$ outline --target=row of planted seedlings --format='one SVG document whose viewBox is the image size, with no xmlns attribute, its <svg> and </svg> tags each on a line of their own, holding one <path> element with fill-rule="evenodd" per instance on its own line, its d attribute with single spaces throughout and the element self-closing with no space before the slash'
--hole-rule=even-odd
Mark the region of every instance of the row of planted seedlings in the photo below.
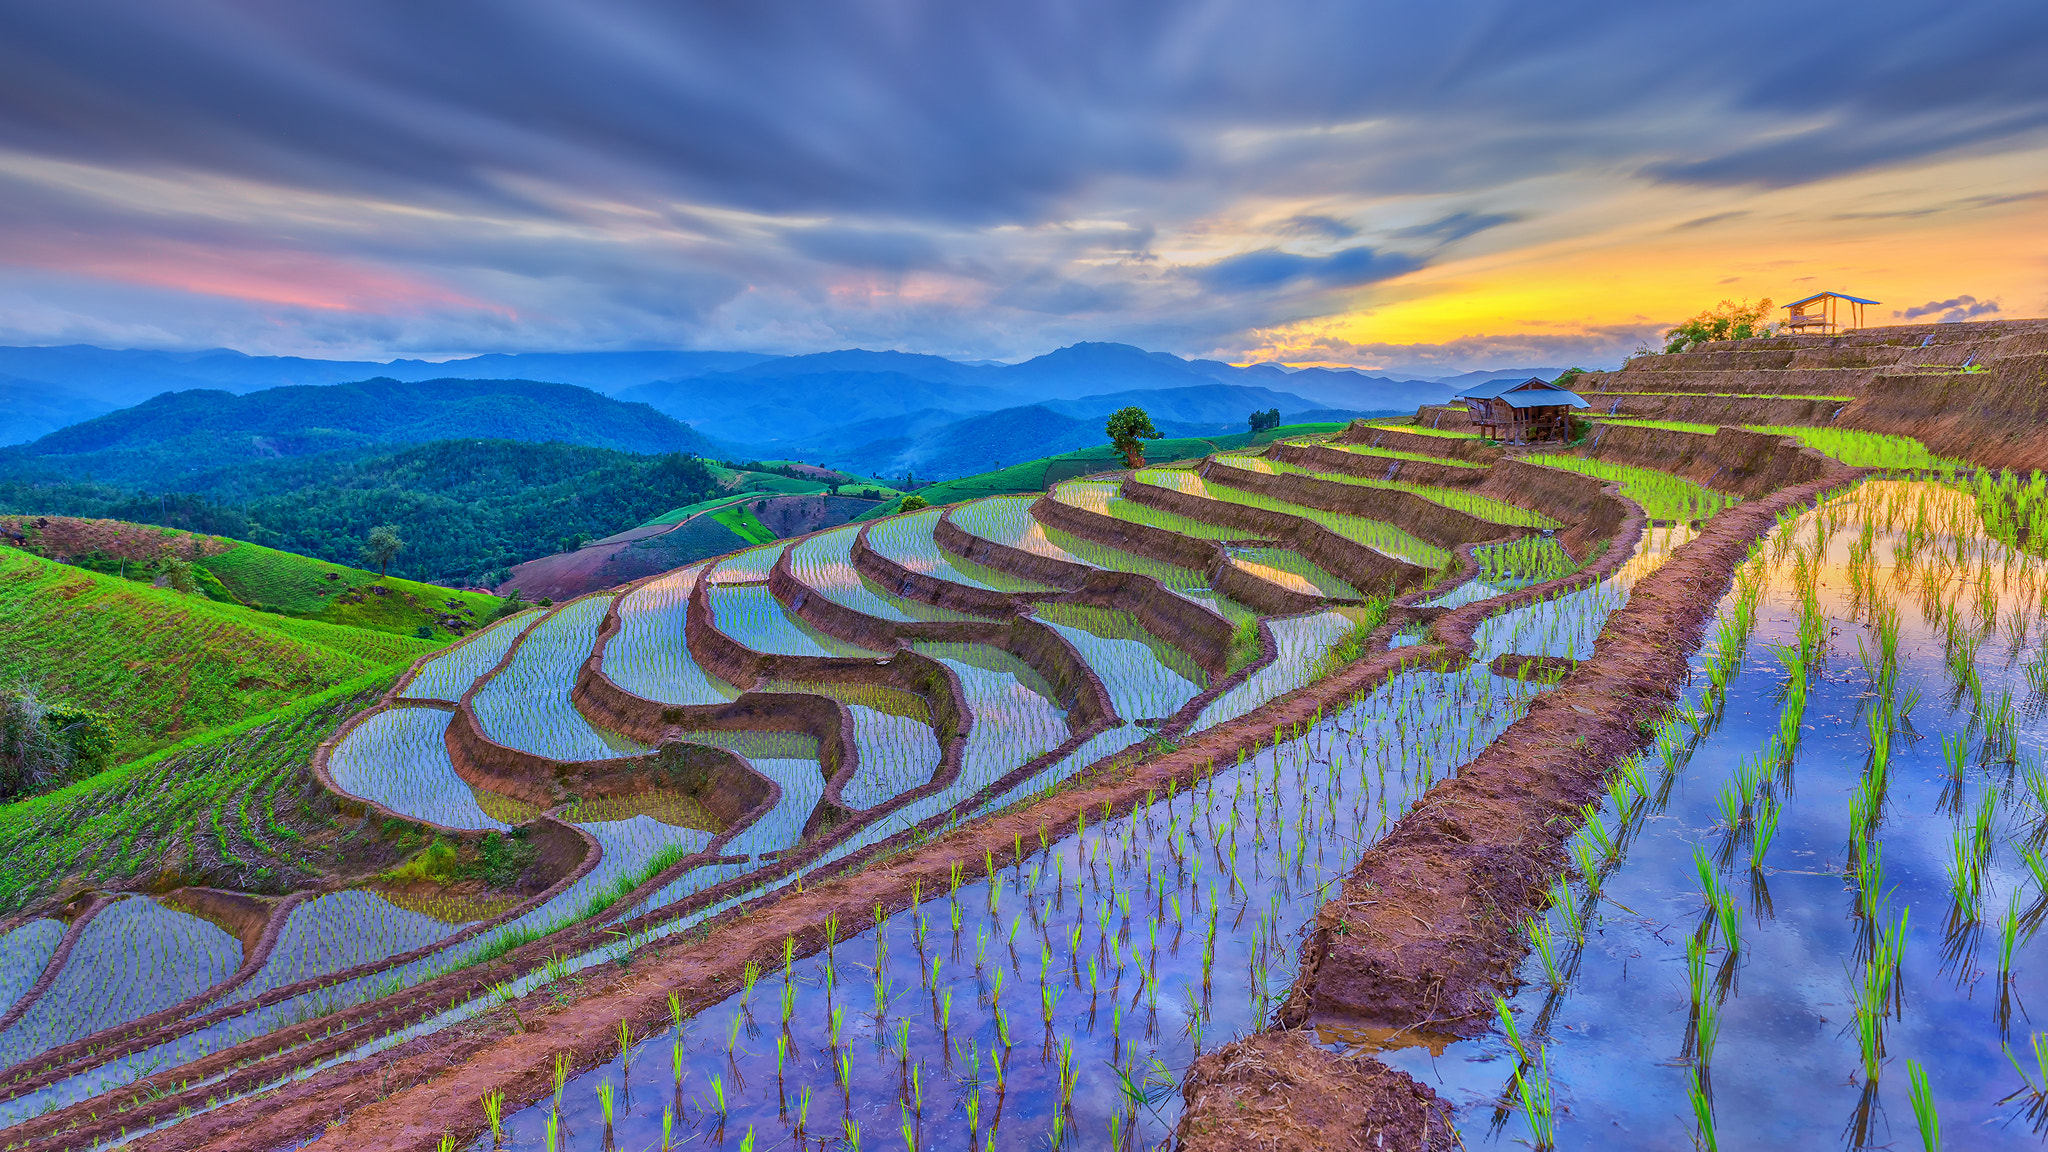
<svg viewBox="0 0 2048 1152">
<path fill-rule="evenodd" d="M 179 896 L 118 898 L 79 928 L 78 940 L 50 988 L 33 1002 L 17 1003 L 19 1018 L 0 1037 L 0 1064 L 10 1075 L 0 1090 L 0 1128 L 34 1117 L 160 1069 L 206 1055 L 286 1022 L 301 1020 L 375 994 L 370 983 L 351 994 L 343 981 L 279 1004 L 252 1003 L 277 990 L 424 948 L 497 914 L 516 900 L 416 899 L 363 889 L 350 889 L 282 902 L 267 914 L 282 921 L 268 951 L 247 951 L 261 938 L 261 905 L 246 905 L 235 915 L 209 909 L 203 898 L 189 910 Z M 447 713 L 401 708 L 375 717 L 361 729 L 374 760 L 397 755 L 414 765 L 414 773 L 384 773 L 365 790 L 372 799 L 412 814 L 461 826 L 507 828 L 478 811 L 469 791 L 448 769 L 439 738 Z M 538 613 L 530 611 L 496 623 L 423 665 L 408 690 L 413 696 L 437 696 L 436 676 L 444 666 L 461 666 L 463 684 L 498 655 Z M 135 1048 L 129 1025 L 182 1007 L 186 1024 L 170 1021 L 171 1038 Z M 404 722 L 430 716 L 426 729 Z M 452 783 L 461 807 L 444 794 Z"/>
<path fill-rule="evenodd" d="M 574 809 L 564 815 L 597 838 L 601 852 L 597 871 L 536 911 L 454 952 L 424 956 L 388 971 L 333 984 L 243 1017 L 223 1021 L 192 1034 L 114 1060 L 12 1101 L 7 1110 L 18 1118 L 32 1116 L 120 1085 L 163 1066 L 212 1052 L 282 1023 L 307 1020 L 359 1003 L 389 995 L 409 985 L 494 955 L 546 933 L 545 918 L 552 918 L 554 926 L 584 920 L 607 907 L 611 901 L 679 858 L 685 848 L 698 846 L 709 834 L 690 828 L 668 829 L 676 820 L 632 811 L 581 812 Z M 987 738 L 968 748 L 971 771 L 945 792 L 866 829 L 812 865 L 824 866 L 968 797 L 1019 756 L 1050 750 L 1060 737 L 1019 730 L 1018 721 L 1031 719 L 1017 709 L 1018 686 L 1003 687 L 1012 673 L 1036 680 L 1025 666 L 1009 658 L 1000 673 L 945 658 L 953 646 L 937 645 L 934 653 L 969 681 L 969 695 L 980 715 L 975 734 Z M 409 1024 L 400 1018 L 365 1045 L 316 1060 L 289 1073 L 295 1078 L 342 1060 L 360 1058 L 484 1010 L 495 1003 L 565 977 L 591 963 L 600 963 L 624 947 L 637 947 L 648 939 L 693 925 L 733 905 L 740 893 L 717 904 L 598 952 L 558 960 L 525 977 L 502 984 L 491 996 L 464 1003 Z M 529 701 L 498 717 L 520 728 L 522 744 L 539 739 L 572 758 L 614 750 L 609 746 L 584 748 L 599 731 L 553 692 L 545 702 Z M 733 743 L 749 734 L 707 733 L 692 737 L 733 747 L 784 784 L 784 801 L 791 800 L 791 785 L 808 774 L 812 787 L 797 790 L 814 797 L 821 780 L 814 750 L 769 748 Z M 1064 778 L 1081 765 L 1142 738 L 1142 729 L 1108 731 L 1019 785 L 1016 794 L 1024 794 Z M 639 905 L 639 910 L 651 910 L 748 870 L 746 865 L 729 863 L 702 867 L 686 873 Z M 508 641 L 482 656 L 458 650 L 422 669 L 423 678 L 437 665 L 462 655 L 468 675 L 485 670 L 510 646 Z M 564 640 L 590 632 L 595 619 L 571 620 L 574 604 L 549 617 Z M 561 656 L 578 654 L 587 643 L 579 637 L 564 649 L 560 641 L 540 648 L 555 648 L 539 673 L 543 678 L 557 674 L 558 666 L 574 663 Z M 471 791 L 448 771 L 434 773 L 429 791 L 455 791 L 466 802 Z M 1000 681 L 989 686 L 1005 698 L 985 708 L 974 691 L 980 677 Z M 464 675 L 439 686 L 428 685 L 428 696 L 461 697 Z M 1112 643 L 1128 649 L 1142 646 L 1123 636 L 1130 628 L 1105 627 L 1091 619 Z M 1171 712 L 1196 686 L 1169 690 L 1158 711 Z M 775 823 L 783 808 L 791 808 L 798 824 L 809 803 L 784 804 L 762 822 Z M 796 831 L 793 824 L 783 832 L 763 827 L 775 841 L 793 841 Z M 1133 653 L 1117 651 L 1116 668 L 1129 672 Z M 330 960 L 317 966 L 328 971 L 347 966 L 349 960 Z M 1059 715 L 1047 700 L 1043 710 L 1060 729 Z M 422 797 L 391 795 L 404 808 Z M 400 719 L 426 710 L 414 708 L 388 714 Z M 259 978 L 249 988 L 272 987 L 279 981 Z M 1051 691 L 1042 687 L 1022 694 L 1034 699 Z M 228 1091 L 208 1101 L 209 1106 L 238 1094 Z M 1137 702 L 1152 705 L 1149 692 L 1137 695 Z M 981 657 L 1007 658 L 1007 654 L 990 650 Z M 219 1078 L 191 1080 L 190 1085 L 203 1086 Z M 440 752 L 439 739 L 429 739 L 430 751 Z M 977 747 L 992 740 L 1008 749 Z M 481 647 L 487 636 L 480 635 L 469 647 Z M 601 607 L 605 597 L 595 597 L 586 602 Z M 446 770 L 445 755 L 431 756 Z M 1155 715 L 1148 706 L 1133 714 Z M 445 721 L 446 713 L 432 712 L 434 718 Z M 404 695 L 421 695 L 409 686 Z M 415 793 L 421 782 L 406 785 Z M 674 843 L 679 832 L 686 843 Z M 389 775 L 387 764 L 376 769 Z M 370 957 L 354 955 L 356 963 Z"/>
<path fill-rule="evenodd" d="M 196 1006 L 160 1040 L 137 1045 L 121 1042 L 77 1056 L 41 1076 L 42 1066 L 17 1064 L 10 1097 L 0 1102 L 0 1126 L 19 1123 L 170 1069 L 200 1064 L 188 1076 L 109 1106 L 117 1113 L 167 1091 L 219 1087 L 209 1106 L 239 1094 L 224 1081 L 238 1070 L 209 1058 L 244 1042 L 380 1000 L 442 975 L 490 960 L 556 930 L 588 921 L 710 838 L 704 813 L 677 815 L 670 795 L 571 805 L 561 816 L 596 842 L 590 860 L 545 899 L 413 900 L 360 889 L 324 894 L 292 906 L 271 952 L 246 980 L 217 999 Z M 449 713 L 411 706 L 373 715 L 337 747 L 330 769 L 338 783 L 408 815 L 468 827 L 507 827 L 476 809 L 477 792 L 453 774 L 440 734 Z M 155 971 L 129 972 L 151 941 L 128 932 L 100 951 L 115 957 L 107 984 L 129 975 L 134 992 L 111 998 L 120 1011 L 110 1015 L 101 995 L 80 995 L 77 988 L 43 1000 L 66 1031 L 49 1037 L 50 1024 L 40 1024 L 40 1047 L 137 1018 L 199 989 L 180 986 L 190 955 Z M 509 638 L 535 619 L 529 614 L 504 621 L 424 665 L 399 691 L 405 698 L 457 698 L 511 646 Z M 287 1056 L 300 1045 L 318 1045 L 354 1027 L 329 1021 L 316 1030 L 287 1033 L 271 1056 Z M 671 901 L 725 877 L 716 868 L 700 868 L 679 879 L 666 894 Z M 67 965 L 63 979 L 109 967 L 81 949 Z M 431 717 L 425 737 L 402 726 L 393 740 L 387 722 Z M 406 1032 L 403 1020 L 388 1020 L 371 1050 Z M 457 799 L 475 821 L 446 818 Z M 396 787 L 362 787 L 381 780 Z"/>
<path fill-rule="evenodd" d="M 407 971 L 392 974 L 394 978 L 382 989 L 386 992 L 401 986 L 413 979 L 417 979 L 432 974 L 437 971 L 443 971 L 448 970 L 442 965 L 447 962 L 441 958 L 437 957 L 430 960 L 423 957 L 423 963 L 417 963 L 408 967 Z M 591 831 L 600 833 L 600 838 L 604 843 L 606 859 L 604 864 L 625 863 L 620 857 L 643 857 L 647 855 L 647 851 L 619 851 L 629 846 L 623 843 L 615 845 L 611 842 L 615 837 L 601 834 L 609 829 L 603 829 L 601 821 L 599 824 L 586 824 L 586 829 Z M 416 1025 L 412 1027 L 399 1029 L 388 1035 L 384 1039 L 372 1043 L 368 1049 L 354 1051 L 346 1054 L 343 1058 L 351 1056 L 359 1056 L 383 1047 L 396 1040 L 401 1040 L 409 1036 L 418 1034 L 423 1030 L 448 1022 L 437 1019 L 428 1021 L 423 1025 Z M 308 1006 L 301 1004 L 296 1004 L 289 1006 L 303 1012 L 318 1015 L 334 1007 L 338 1007 L 346 1001 L 339 1001 L 329 998 L 334 994 L 339 993 L 345 995 L 349 994 L 342 989 L 337 988 L 328 991 L 326 995 L 321 996 L 319 1003 Z M 547 972 L 535 975 L 543 979 L 553 979 L 558 978 L 573 966 L 581 966 L 582 961 L 589 959 L 585 957 L 574 961 L 566 961 L 560 965 L 550 965 Z M 1318 637 L 1309 638 L 1304 650 L 1313 649 L 1317 652 L 1327 648 L 1329 641 L 1338 637 Z M 1079 750 L 1069 759 L 1078 763 L 1094 758 L 1091 755 L 1083 755 L 1084 752 L 1097 753 L 1112 750 L 1108 747 Z M 138 1054 L 142 1064 L 146 1065 L 153 1060 L 158 1059 L 165 1053 L 160 1048 L 154 1051 Z M 621 891 L 631 886 L 632 880 L 621 878 L 614 889 L 608 882 L 605 886 L 613 891 Z M 465 1005 L 445 1015 L 456 1016 L 472 1013 L 476 1005 Z M 644 830 L 636 828 L 630 829 L 620 826 L 616 831 L 637 833 L 630 838 L 635 840 L 650 839 L 636 834 Z M 651 870 L 658 871 L 660 866 L 673 857 L 674 852 L 672 848 L 665 858 L 658 858 Z M 359 997 L 367 994 L 373 996 L 378 994 L 378 990 L 368 987 L 364 987 L 353 994 Z M 1343 629 L 1350 627 L 1350 622 L 1343 620 L 1334 620 L 1334 625 L 1338 630 L 1340 635 Z M 211 1036 L 199 1039 L 199 1050 L 203 1051 L 210 1046 Z M 1287 637 L 1282 635 L 1281 654 L 1284 658 L 1291 646 L 1287 642 Z M 648 817 L 642 816 L 629 816 L 628 819 L 636 823 L 651 823 Z M 693 890 L 707 882 L 708 877 L 700 877 L 696 882 L 688 885 Z M 478 942 L 485 944 L 486 954 L 496 951 L 491 945 L 496 943 L 495 939 L 489 942 Z M 646 905 L 650 907 L 667 902 L 658 896 Z M 100 1076 L 83 1078 L 99 1082 L 103 1086 L 110 1083 Z M 567 904 L 572 902 L 567 899 L 572 893 L 563 893 L 564 899 L 553 902 L 557 904 Z M 1284 691 L 1297 685 L 1291 682 L 1287 684 L 1278 686 L 1277 690 Z M 259 1015 L 275 1020 L 276 1012 L 272 1011 Z M 82 1085 L 83 1079 L 65 1087 L 75 1089 Z M 694 922 L 702 918 L 698 916 L 691 916 L 684 918 L 688 921 Z M 189 1054 L 190 1049 L 180 1045 L 181 1055 Z M 722 874 L 730 869 L 712 869 L 710 872 Z M 583 723 L 569 726 L 578 729 L 588 728 Z M 1056 771 L 1046 774 L 1048 778 L 1056 777 L 1060 771 Z M 1253 694 L 1263 697 L 1272 693 L 1260 691 Z M 671 897 L 684 894 L 680 892 L 668 893 L 663 894 Z M 1128 743 L 1128 739 L 1120 738 L 1117 744 Z M 689 877 L 680 878 L 678 884 L 687 882 Z M 286 1009 L 288 1005 L 278 1005 L 277 1009 L 281 1010 Z M 1227 706 L 1232 702 L 1227 700 L 1218 702 Z M 117 1071 L 114 1069 L 103 1069 L 101 1073 Z M 327 1063 L 326 1060 L 312 1066 L 317 1067 Z M 649 843 L 650 850 L 660 846 Z M 554 972 L 557 967 L 563 968 L 563 972 Z M 1251 688 L 1255 686 L 1247 684 L 1240 687 Z M 460 695 L 459 691 L 446 694 L 453 695 Z M 630 847 L 638 850 L 639 845 L 635 844 Z M 525 984 L 531 982 L 523 980 L 517 983 Z M 1119 734 L 1105 734 L 1105 738 L 1110 736 Z M 861 837 L 863 841 L 872 837 Z M 1295 663 L 1304 663 L 1308 661 L 1296 661 Z M 900 823 L 900 821 L 891 821 L 890 823 Z M 433 693 L 438 696 L 444 693 Z M 756 760 L 757 765 L 763 762 Z M 491 663 L 486 659 L 483 663 Z M 586 885 L 578 885 L 579 889 Z M 1205 714 L 1205 720 L 1210 718 Z M 572 819 L 577 818 L 572 813 Z M 49 1098 L 44 1097 L 44 1103 Z M 660 837 L 655 837 L 651 839 L 660 839 Z M 631 879 L 638 879 L 637 875 Z M 120 1079 L 117 1075 L 116 1083 Z M 1248 703 L 1257 703 L 1249 700 Z M 134 1060 L 126 1063 L 135 1063 Z M 586 914 L 590 909 L 585 909 Z M 242 1032 L 238 1027 L 237 1032 Z M 1315 654 L 1310 652 L 1311 657 Z M 610 881 L 609 875 L 606 880 Z M 463 962 L 459 959 L 457 963 Z M 245 1024 L 248 1022 L 237 1022 Z"/>
<path fill-rule="evenodd" d="M 2048 972 L 2033 936 L 2048 915 L 2048 727 L 2043 708 L 2048 685 L 2048 570 L 2036 542 L 1987 535 L 1983 509 L 2024 498 L 2039 479 L 1979 478 L 1971 485 L 1876 479 L 1786 521 L 1757 550 L 1722 603 L 1720 623 L 1694 660 L 1694 682 L 1642 758 L 1622 765 L 1602 806 L 1591 809 L 1545 915 L 1524 925 L 1531 947 L 1519 990 L 1500 1002 L 1501 1031 L 1436 1053 L 1411 1048 L 1385 1056 L 1453 1100 L 1467 1146 L 1526 1140 L 1542 1147 L 1616 1138 L 1640 1146 L 2036 1147 L 2048 1122 L 2048 1038 L 2032 1022 L 2048 1001 Z"/>
<path fill-rule="evenodd" d="M 914 891 L 910 907 L 826 924 L 824 950 L 803 958 L 788 941 L 780 966 L 750 967 L 737 994 L 689 1017 L 677 997 L 665 1026 L 622 1020 L 617 1056 L 574 1076 L 558 1063 L 554 1093 L 532 1107 L 507 1115 L 499 1097 L 479 1101 L 477 1148 L 673 1148 L 690 1142 L 733 1147 L 934 1148 L 1155 1147 L 1177 1123 L 1180 1075 L 1195 1056 L 1261 1026 L 1291 980 L 1301 928 L 1358 854 L 1435 781 L 1456 770 L 1523 711 L 1537 687 L 1472 666 L 1456 672 L 1415 668 L 1184 788 L 1176 781 L 1128 812 L 1086 815 L 1072 833 L 1016 838 L 1010 852 L 955 867 L 942 891 Z"/>
</svg>

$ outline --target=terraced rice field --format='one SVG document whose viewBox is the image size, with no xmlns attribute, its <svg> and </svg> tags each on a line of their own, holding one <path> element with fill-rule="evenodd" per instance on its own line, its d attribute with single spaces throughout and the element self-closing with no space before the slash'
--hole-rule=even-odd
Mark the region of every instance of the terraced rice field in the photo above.
<svg viewBox="0 0 2048 1152">
<path fill-rule="evenodd" d="M 355 726 L 336 747 L 328 760 L 330 778 L 341 793 L 437 827 L 467 830 L 507 829 L 509 825 L 488 815 L 452 765 L 445 737 L 453 712 L 421 707 L 397 707 L 372 715 Z"/>
<path fill-rule="evenodd" d="M 1389 604 L 1362 595 L 1365 576 L 1312 563 L 1232 526 L 1147 507 L 1128 494 L 1150 484 L 1229 506 L 1281 511 L 1433 572 L 1455 558 L 1394 524 L 1264 497 L 1184 470 L 1148 469 L 1120 482 L 1066 482 L 1052 499 L 1120 523 L 1179 533 L 1215 550 L 1207 569 L 1177 566 L 1041 524 L 1029 496 L 997 496 L 780 541 L 502 622 L 423 665 L 394 695 L 453 707 L 387 703 L 334 742 L 323 763 L 339 792 L 454 837 L 517 836 L 561 820 L 596 845 L 521 895 L 433 910 L 362 886 L 321 894 L 279 914 L 274 951 L 210 1011 L 154 1028 L 108 1057 L 76 1056 L 0 1101 L 0 1124 L 42 1124 L 45 1114 L 127 1128 L 236 1112 L 255 1090 L 354 1066 L 392 1047 L 576 989 L 574 973 L 695 938 L 691 930 L 749 901 L 790 898 L 874 853 L 914 852 L 988 813 L 1056 802 L 1091 769 L 1210 740 L 1241 751 L 1130 811 L 956 871 L 949 893 L 916 892 L 910 911 L 857 926 L 759 994 L 824 1000 L 787 1034 L 805 1063 L 764 1065 L 775 1038 L 749 1014 L 758 967 L 737 1000 L 676 1017 L 676 1067 L 691 1077 L 688 1093 L 626 1099 L 623 1073 L 567 1068 L 559 1102 L 499 1116 L 517 1148 L 663 1147 L 660 1124 L 769 1148 L 769 1118 L 807 1092 L 838 1148 L 886 1131 L 926 1147 L 1027 1147 L 1154 1145 L 1178 1113 L 1170 1090 L 1193 1057 L 1259 1025 L 1286 988 L 1291 942 L 1343 869 L 1420 795 L 1464 764 L 1544 689 L 1485 670 L 1493 653 L 1587 658 L 1640 568 L 1501 608 L 1474 634 L 1473 660 L 1434 646 L 1283 732 L 1262 711 L 1364 658 L 1383 660 Z M 9 1062 L 186 1000 L 227 980 L 241 962 L 240 941 L 208 921 L 132 897 L 100 914 L 57 980 L 0 1039 Z M 1411 603 L 1484 604 L 1579 567 L 1547 537 L 1484 549 L 1475 581 L 1398 590 Z M 1422 485 L 1313 473 L 1238 452 L 1225 467 L 1401 490 L 1500 526 L 1567 528 L 1544 510 Z M 0 1008 L 27 995 L 65 928 L 41 918 L 0 937 Z M 850 946 L 881 949 L 874 1019 L 842 1015 L 830 957 Z M 1266 616 L 1214 589 L 1227 565 L 1306 599 L 1309 610 Z M 237 1061 L 118 1097 L 119 1088 L 267 1035 L 287 1040 L 238 1050 Z M 751 653 L 768 670 L 745 684 L 703 668 L 693 651 Z M 482 1113 L 467 1101 L 443 1119 L 462 1147 L 493 1147 Z M 1064 565 L 1058 587 L 1003 568 L 1010 549 Z M 745 777 L 660 776 L 685 744 L 732 754 L 681 759 Z M 572 791 L 582 771 L 646 773 L 639 790 Z M 822 743 L 816 718 L 838 711 L 849 724 L 850 765 Z M 526 782 L 524 807 L 464 783 L 475 772 Z M 995 549 L 958 556 L 934 535 L 941 516 Z M 134 990 L 121 947 L 163 976 Z M 946 949 L 923 949 L 937 909 L 952 923 Z M 1658 561 L 1684 542 L 1667 534 L 1641 551 Z M 1081 583 L 1084 570 L 1130 573 L 1137 581 Z M 474 725 L 488 743 L 446 737 L 452 725 Z M 883 1090 L 901 1071 L 912 1097 Z M 933 603 L 959 595 L 975 613 Z"/>
<path fill-rule="evenodd" d="M 1213 484 L 1191 471 L 1149 469 L 1139 471 L 1133 478 L 1135 482 L 1163 487 L 1196 497 L 1284 513 L 1306 519 L 1383 554 L 1425 568 L 1440 568 L 1449 560 L 1449 551 L 1429 544 L 1394 525 L 1373 519 L 1285 502 L 1217 483 Z"/>
<path fill-rule="evenodd" d="M 1561 454 L 1533 454 L 1525 457 L 1529 462 L 1576 472 L 1623 484 L 1624 495 L 1640 504 L 1652 519 L 1663 521 L 1695 521 L 1708 518 L 1739 501 L 1739 497 L 1708 488 L 1670 473 L 1607 461 Z"/>
<path fill-rule="evenodd" d="M 1310 469 L 1284 461 L 1252 457 L 1216 457 L 1216 464 L 1272 475 L 1294 474 L 1310 476 L 1358 486 L 1408 492 L 1449 508 L 1500 524 L 1551 529 L 1562 527 L 1560 522 L 1539 512 L 1499 499 L 1454 488 L 1425 485 L 1396 480 L 1382 480 L 1341 473 L 1317 473 Z"/>
</svg>

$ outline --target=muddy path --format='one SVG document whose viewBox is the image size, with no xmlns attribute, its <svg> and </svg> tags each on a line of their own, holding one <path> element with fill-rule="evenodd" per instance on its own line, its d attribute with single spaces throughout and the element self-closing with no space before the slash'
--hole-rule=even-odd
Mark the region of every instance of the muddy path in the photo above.
<svg viewBox="0 0 2048 1152">
<path fill-rule="evenodd" d="M 1420 1116 L 1427 1091 L 1406 1076 L 1361 1055 L 1376 1071 L 1317 1067 L 1335 1058 L 1306 1041 L 1313 1026 L 1323 1041 L 1345 1040 L 1375 1049 L 1478 1034 L 1491 1026 L 1494 997 L 1510 989 L 1527 946 L 1517 926 L 1542 905 L 1544 891 L 1565 865 L 1564 843 L 1580 826 L 1579 806 L 1596 800 L 1614 764 L 1641 746 L 1688 677 L 1688 663 L 1736 570 L 1786 510 L 1810 505 L 1865 473 L 1832 464 L 1820 478 L 1726 510 L 1632 590 L 1627 604 L 1606 621 L 1595 657 L 1576 664 L 1562 683 L 1459 773 L 1436 786 L 1361 857 L 1339 895 L 1324 905 L 1302 949 L 1300 973 L 1269 1037 L 1296 1036 L 1305 1048 L 1293 1065 L 1269 1076 L 1270 1091 L 1315 1102 L 1330 1077 L 1342 1076 L 1361 1115 Z M 1183 1088 L 1190 1121 L 1181 1131 L 1187 1147 L 1267 1147 L 1285 1126 L 1252 1106 L 1216 1106 L 1246 1092 L 1244 1077 L 1212 1059 L 1192 1070 Z M 1394 1147 L 1425 1147 L 1434 1134 L 1417 1119 Z M 1288 1146 L 1344 1149 L 1356 1143 L 1333 1128 L 1328 1136 Z M 1274 1038 L 1259 1058 L 1271 1061 L 1294 1049 Z"/>
</svg>

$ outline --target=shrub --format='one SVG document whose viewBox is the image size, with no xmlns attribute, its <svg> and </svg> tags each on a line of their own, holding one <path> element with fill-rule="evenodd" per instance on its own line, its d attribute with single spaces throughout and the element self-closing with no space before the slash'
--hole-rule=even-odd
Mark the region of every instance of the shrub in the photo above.
<svg viewBox="0 0 2048 1152">
<path fill-rule="evenodd" d="M 385 874 L 385 879 L 395 883 L 422 882 L 445 884 L 456 878 L 458 871 L 458 854 L 454 845 L 445 838 L 436 837 L 427 847 L 405 863 Z"/>
<path fill-rule="evenodd" d="M 913 493 L 905 496 L 899 508 L 900 512 L 911 512 L 929 507 L 929 501 L 923 497 Z"/>
<path fill-rule="evenodd" d="M 115 746 L 108 718 L 94 711 L 43 702 L 32 689 L 20 688 L 0 696 L 0 800 L 10 800 L 93 774 L 105 766 Z"/>
</svg>

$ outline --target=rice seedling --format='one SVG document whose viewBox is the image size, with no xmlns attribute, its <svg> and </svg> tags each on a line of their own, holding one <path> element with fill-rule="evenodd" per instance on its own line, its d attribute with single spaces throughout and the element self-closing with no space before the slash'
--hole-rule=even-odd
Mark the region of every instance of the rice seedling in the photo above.
<svg viewBox="0 0 2048 1152">
<path fill-rule="evenodd" d="M 1497 1016 L 1501 1024 L 1504 1036 L 1522 1064 L 1530 1062 L 1528 1052 L 1520 1036 L 1513 1014 L 1504 998 L 1495 996 Z"/>
<path fill-rule="evenodd" d="M 1908 1059 L 1906 1063 L 1910 1087 L 1910 1097 L 1915 1120 L 1925 1152 L 1939 1152 L 1941 1145 L 1939 1116 L 1925 1070 L 1918 1062 Z"/>
<path fill-rule="evenodd" d="M 1565 981 L 1559 965 L 1557 952 L 1552 932 L 1547 922 L 1532 918 L 1524 922 L 1524 933 L 1542 964 L 1548 983 L 1554 989 L 1563 989 Z"/>
<path fill-rule="evenodd" d="M 1718 1147 L 1712 1101 L 1706 1089 L 1702 1072 L 1696 1069 L 1687 1082 L 1687 1092 L 1694 1119 L 1696 1139 L 1699 1146 L 1709 1152 L 1717 1152 Z"/>
<path fill-rule="evenodd" d="M 1515 1071 L 1515 1082 L 1535 1148 L 1542 1150 L 1555 1148 L 1554 1106 L 1546 1055 L 1539 1053 L 1539 1063 L 1534 1075 L 1530 1075 L 1526 1064 Z"/>
</svg>

